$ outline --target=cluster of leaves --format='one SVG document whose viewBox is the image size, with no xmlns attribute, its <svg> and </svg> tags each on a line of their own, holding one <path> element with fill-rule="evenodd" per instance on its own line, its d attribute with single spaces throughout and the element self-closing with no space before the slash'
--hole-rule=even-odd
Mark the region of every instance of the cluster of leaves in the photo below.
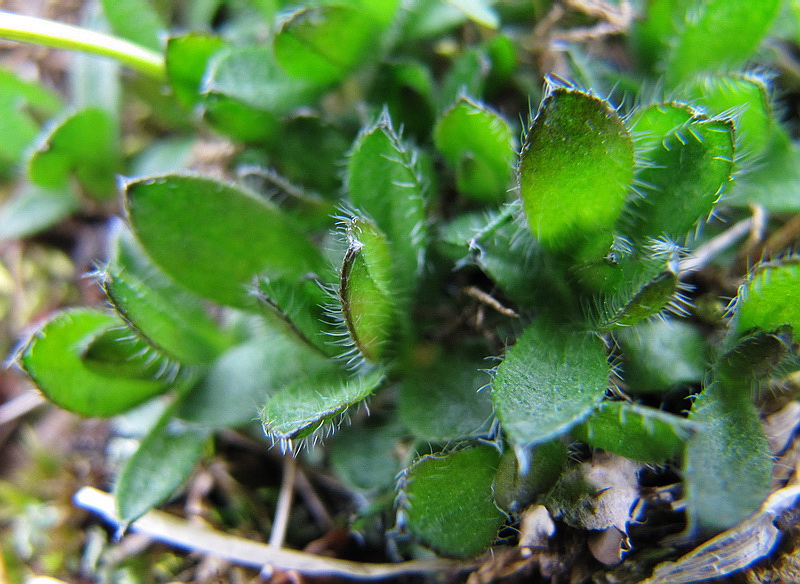
<svg viewBox="0 0 800 584">
<path fill-rule="evenodd" d="M 163 16 L 146 1 L 102 3 L 114 33 L 164 52 L 167 94 L 129 80 L 165 132 L 132 157 L 121 145 L 118 110 L 89 106 L 64 113 L 56 96 L 4 73 L 1 98 L 20 144 L 4 142 L 0 153 L 13 169 L 25 158 L 25 179 L 0 216 L 0 232 L 5 238 L 32 235 L 71 214 L 107 208 L 115 198 L 117 173 L 123 173 L 124 221 L 115 223 L 107 260 L 95 273 L 110 306 L 67 309 L 51 317 L 20 350 L 19 363 L 52 402 L 84 416 L 115 416 L 157 398 L 161 413 L 115 482 L 120 517 L 129 522 L 174 494 L 204 455 L 215 430 L 259 422 L 266 436 L 286 450 L 324 437 L 327 459 L 342 480 L 366 496 L 365 517 L 385 507 L 395 487 L 398 525 L 443 555 L 469 557 L 490 547 L 503 525 L 537 501 L 573 527 L 626 530 L 627 521 L 585 511 L 602 507 L 603 479 L 570 462 L 568 445 L 578 443 L 641 463 L 682 465 L 690 532 L 726 530 L 756 510 L 769 493 L 773 460 L 751 395 L 754 387 L 795 364 L 792 333 L 800 318 L 800 265 L 790 256 L 752 268 L 724 317 L 703 320 L 692 308 L 684 261 L 716 228 L 701 229 L 720 208 L 735 217 L 753 203 L 776 212 L 798 211 L 796 147 L 777 119 L 768 75 L 745 67 L 781 8 L 776 0 L 651 1 L 627 38 L 636 68 L 613 72 L 575 45 L 566 50 L 573 83 L 552 76 L 541 91 L 521 35 L 545 17 L 546 3 L 327 0 L 279 12 L 279 2 L 230 2 L 218 32 L 173 35 L 162 46 Z M 235 143 L 228 181 L 185 171 L 209 129 Z M 687 416 L 666 406 L 666 395 L 698 393 Z M 365 423 L 340 427 L 372 395 L 375 409 Z M 542 102 L 521 129 L 515 122 L 528 99 Z M 612 84 L 626 103 L 627 110 L 599 92 Z M 39 122 L 57 113 L 28 152 Z M 189 24 L 210 26 L 199 12 L 184 16 Z"/>
</svg>

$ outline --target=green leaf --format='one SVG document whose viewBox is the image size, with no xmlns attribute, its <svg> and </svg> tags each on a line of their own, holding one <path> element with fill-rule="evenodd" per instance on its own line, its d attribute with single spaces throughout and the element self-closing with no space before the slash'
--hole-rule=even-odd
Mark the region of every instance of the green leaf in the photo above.
<svg viewBox="0 0 800 584">
<path fill-rule="evenodd" d="M 713 383 L 696 399 L 689 418 L 698 424 L 700 429 L 688 444 L 684 467 L 684 479 L 690 531 L 717 532 L 734 526 L 758 509 L 770 492 L 772 461 L 768 443 L 761 425 L 758 411 L 750 400 L 750 391 L 734 392 L 718 383 Z M 749 391 L 750 383 L 745 375 L 744 387 Z"/>
<path fill-rule="evenodd" d="M 487 89 L 487 81 L 491 72 L 491 63 L 488 53 L 481 47 L 471 47 L 455 57 L 447 73 L 442 80 L 438 98 L 439 109 L 443 110 L 450 107 L 462 96 L 469 96 L 475 99 L 482 99 Z"/>
<path fill-rule="evenodd" d="M 225 42 L 219 37 L 201 34 L 189 34 L 182 36 L 170 38 L 167 43 L 165 62 L 167 77 L 173 92 L 178 100 L 187 108 L 191 108 L 202 100 L 201 88 L 207 68 L 212 57 L 225 47 Z"/>
<path fill-rule="evenodd" d="M 376 110 L 386 107 L 392 120 L 413 136 L 421 140 L 428 139 L 434 120 L 434 84 L 430 70 L 422 64 L 411 61 L 393 61 L 381 64 L 367 97 L 370 103 L 376 106 Z"/>
<path fill-rule="evenodd" d="M 329 453 L 331 465 L 339 479 L 352 488 L 361 491 L 374 491 L 394 487 L 397 474 L 403 468 L 398 446 L 405 433 L 404 429 L 398 423 L 369 424 L 367 425 L 356 425 L 342 428 L 335 435 L 326 449 Z"/>
<path fill-rule="evenodd" d="M 8 200 L 4 201 L 0 214 L 0 239 L 15 239 L 27 237 L 54 225 L 77 211 L 80 205 L 77 195 L 67 186 L 62 189 L 51 190 L 42 188 L 29 183 L 24 183 Z"/>
<path fill-rule="evenodd" d="M 538 496 L 547 492 L 557 481 L 568 461 L 569 455 L 566 443 L 560 438 L 529 448 L 507 450 L 503 455 L 497 473 L 493 489 L 496 502 L 503 509 L 509 512 L 517 513 L 523 510 L 536 500 Z"/>
<path fill-rule="evenodd" d="M 252 109 L 283 116 L 300 106 L 307 105 L 319 91 L 307 78 L 295 78 L 287 75 L 277 62 L 270 47 L 258 46 L 256 47 L 233 47 L 219 52 L 211 61 L 203 82 L 203 91 L 211 95 L 228 98 Z"/>
<path fill-rule="evenodd" d="M 274 40 L 275 57 L 289 76 L 306 80 L 318 86 L 323 86 L 338 82 L 370 56 L 379 38 L 380 28 L 369 12 L 351 6 L 341 5 L 325 5 L 297 10 L 282 25 Z"/>
<path fill-rule="evenodd" d="M 677 19 L 676 29 L 663 41 L 668 47 L 661 56 L 659 70 L 665 73 L 668 84 L 673 85 L 696 73 L 715 69 L 736 67 L 751 57 L 777 15 L 780 4 L 779 0 L 763 0 L 757 3 L 746 0 L 697 0 L 673 3 L 672 17 Z M 671 4 L 665 0 L 659 0 L 653 4 Z"/>
<path fill-rule="evenodd" d="M 734 149 L 734 130 L 732 121 L 728 119 L 709 119 L 699 113 L 688 122 L 674 128 L 663 137 L 659 147 L 649 151 L 645 154 L 649 164 L 636 175 L 642 191 L 642 198 L 633 199 L 626 209 L 623 232 L 634 240 L 665 237 L 681 242 L 698 223 L 707 219 L 732 175 Z M 665 115 L 672 119 L 673 111 L 666 110 Z"/>
<path fill-rule="evenodd" d="M 138 449 L 126 463 L 121 471 L 115 487 L 116 502 L 120 520 L 127 525 L 173 496 L 175 492 L 187 479 L 202 456 L 209 437 L 209 431 L 191 426 L 170 417 L 170 409 L 162 419 L 141 442 Z"/>
<path fill-rule="evenodd" d="M 433 360 L 426 366 L 418 364 L 411 367 L 410 375 L 403 382 L 398 402 L 399 417 L 417 439 L 444 442 L 486 433 L 492 416 L 492 407 L 488 387 L 491 378 L 485 370 L 486 364 L 458 355 L 445 355 L 432 348 L 436 355 L 427 357 Z"/>
<path fill-rule="evenodd" d="M 251 339 L 228 350 L 217 359 L 202 380 L 182 400 L 177 415 L 185 420 L 214 428 L 241 426 L 258 418 L 260 408 L 272 394 L 287 384 L 301 378 L 330 372 L 331 367 L 328 359 L 302 345 L 278 331 L 270 330 L 255 335 Z"/>
<path fill-rule="evenodd" d="M 178 286 L 155 266 L 128 230 L 120 230 L 114 242 L 111 260 L 105 269 L 99 272 L 100 283 L 112 305 L 137 333 L 158 349 L 185 363 L 199 363 L 211 361 L 231 344 L 231 339 L 210 316 L 200 298 Z"/>
<path fill-rule="evenodd" d="M 394 131 L 388 115 L 383 114 L 376 123 L 361 132 L 355 142 L 347 167 L 347 189 L 352 203 L 356 208 L 370 216 L 389 240 L 393 260 L 394 286 L 402 296 L 413 290 L 423 264 L 427 240 L 424 195 L 425 189 L 416 151 L 407 146 Z"/>
<path fill-rule="evenodd" d="M 0 69 L 0 135 L 4 136 L 0 144 L 0 175 L 6 174 L 14 166 L 22 162 L 25 152 L 31 145 L 39 132 L 41 119 L 54 115 L 62 107 L 58 96 L 38 83 L 24 81 L 11 72 Z"/>
<path fill-rule="evenodd" d="M 343 319 L 355 349 L 366 360 L 375 364 L 384 356 L 387 343 L 391 338 L 396 321 L 395 303 L 392 288 L 391 260 L 385 235 L 371 222 L 362 218 L 353 218 L 347 227 L 348 248 L 341 268 L 338 294 Z"/>
<path fill-rule="evenodd" d="M 434 129 L 434 142 L 437 148 L 456 171 L 456 184 L 460 192 L 479 201 L 490 204 L 503 202 L 507 199 L 511 175 L 511 161 L 514 153 L 513 140 L 510 128 L 500 115 L 479 104 L 474 103 L 463 97 L 439 119 Z"/>
<path fill-rule="evenodd" d="M 746 282 L 740 289 L 733 306 L 734 316 L 733 324 L 736 332 L 740 334 L 756 329 L 766 331 L 772 331 L 784 325 L 791 326 L 795 332 L 800 332 L 800 308 L 797 301 L 800 296 L 800 258 L 790 258 L 777 263 L 767 263 L 756 268 Z"/>
<path fill-rule="evenodd" d="M 116 123 L 106 111 L 98 109 L 88 108 L 74 113 L 53 126 L 48 133 L 44 136 L 29 160 L 28 173 L 31 181 L 41 187 L 49 189 L 62 189 L 67 187 L 71 176 L 75 177 L 80 185 L 88 195 L 100 199 L 107 199 L 115 195 L 117 191 L 116 174 L 120 169 L 121 160 L 118 146 Z"/>
<path fill-rule="evenodd" d="M 661 392 L 677 385 L 700 383 L 706 371 L 709 348 L 705 339 L 696 327 L 682 321 L 671 319 L 654 319 L 649 321 L 642 322 L 633 327 L 623 327 L 618 330 L 618 340 L 623 352 L 622 372 L 627 391 L 634 394 Z"/>
<path fill-rule="evenodd" d="M 753 204 L 760 205 L 773 212 L 795 212 L 800 210 L 800 144 L 792 142 L 783 131 L 774 136 L 772 142 L 754 167 L 747 167 L 738 179 L 730 195 L 725 197 L 725 204 L 743 207 Z"/>
<path fill-rule="evenodd" d="M 274 317 L 278 323 L 284 325 L 288 332 L 304 343 L 326 355 L 332 355 L 333 349 L 331 339 L 332 327 L 326 324 L 323 306 L 329 299 L 320 282 L 310 279 L 277 279 L 259 278 L 255 292 L 257 298 L 267 314 Z"/>
<path fill-rule="evenodd" d="M 60 313 L 43 325 L 31 338 L 21 352 L 21 365 L 37 386 L 49 399 L 61 407 L 84 416 L 104 417 L 122 413 L 166 391 L 170 387 L 167 381 L 156 379 L 142 379 L 104 375 L 95 371 L 83 362 L 84 351 L 96 338 L 110 329 L 125 325 L 116 317 L 102 312 L 86 309 L 74 309 Z"/>
<path fill-rule="evenodd" d="M 321 255 L 304 234 L 281 210 L 249 193 L 233 186 L 194 176 L 165 175 L 131 182 L 126 185 L 127 210 L 134 233 L 155 263 L 180 284 L 202 296 L 222 304 L 243 308 L 251 306 L 246 289 L 260 273 L 274 277 L 302 277 L 309 273 L 324 273 L 325 265 Z"/>
<path fill-rule="evenodd" d="M 299 377 L 282 388 L 269 398 L 262 412 L 261 417 L 264 432 L 270 439 L 280 441 L 284 449 L 292 449 L 294 440 L 307 438 L 319 431 L 324 433 L 332 431 L 336 422 L 350 407 L 363 401 L 375 391 L 383 380 L 383 372 L 375 370 L 363 376 L 345 378 L 336 374 L 337 369 L 332 369 L 316 377 L 305 376 Z"/>
<path fill-rule="evenodd" d="M 551 87 L 525 138 L 519 167 L 521 196 L 528 221 L 535 236 L 547 246 L 562 248 L 582 236 L 590 236 L 612 228 L 622 208 L 633 178 L 633 144 L 629 133 L 616 111 L 604 100 L 580 91 L 563 87 Z"/>
<path fill-rule="evenodd" d="M 167 28 L 161 17 L 149 0 L 127 0 L 123 2 L 116 0 L 101 0 L 104 15 L 110 24 L 113 31 L 116 35 L 148 48 L 158 51 L 162 49 L 161 35 Z"/>
<path fill-rule="evenodd" d="M 81 355 L 83 364 L 94 372 L 111 377 L 121 377 L 135 379 L 151 380 L 162 379 L 171 383 L 178 374 L 179 365 L 169 360 L 150 346 L 131 329 L 124 326 L 104 330 L 92 339 Z"/>
<path fill-rule="evenodd" d="M 495 448 L 488 446 L 477 446 L 438 456 L 425 456 L 415 463 L 406 473 L 400 501 L 404 505 L 409 528 L 414 535 L 441 554 L 465 558 L 473 556 L 488 548 L 497 537 L 498 531 L 504 521 L 504 514 L 495 506 L 492 489 L 495 472 L 501 457 Z"/>
<path fill-rule="evenodd" d="M 762 156 L 772 141 L 776 132 L 783 132 L 777 122 L 768 84 L 764 77 L 753 73 L 732 73 L 724 75 L 705 76 L 698 79 L 690 86 L 697 98 L 693 103 L 706 109 L 710 116 L 734 115 L 736 130 L 737 151 L 758 159 Z"/>
<path fill-rule="evenodd" d="M 602 399 L 608 384 L 610 370 L 602 341 L 593 335 L 547 326 L 541 322 L 534 322 L 508 351 L 495 376 L 492 395 L 497 414 L 504 430 L 515 445 L 526 447 L 545 442 L 564 434 L 587 417 Z"/>
<path fill-rule="evenodd" d="M 622 402 L 602 402 L 597 408 L 575 431 L 576 438 L 592 446 L 633 460 L 650 464 L 662 464 L 678 456 L 682 451 L 687 440 L 693 433 L 694 425 L 685 419 L 653 408 Z"/>
</svg>

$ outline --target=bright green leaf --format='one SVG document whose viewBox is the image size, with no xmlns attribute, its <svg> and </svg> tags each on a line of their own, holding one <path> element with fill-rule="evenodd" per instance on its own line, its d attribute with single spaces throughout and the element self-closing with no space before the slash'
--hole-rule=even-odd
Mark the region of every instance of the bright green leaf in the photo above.
<svg viewBox="0 0 800 584">
<path fill-rule="evenodd" d="M 633 143 L 629 133 L 616 111 L 605 101 L 584 92 L 563 87 L 550 88 L 526 136 L 519 167 L 521 195 L 528 221 L 535 236 L 549 247 L 562 247 L 582 236 L 589 236 L 612 228 L 622 208 L 633 178 Z"/>
<path fill-rule="evenodd" d="M 610 370 L 602 341 L 591 334 L 575 332 L 534 322 L 508 351 L 495 376 L 492 395 L 497 414 L 505 431 L 513 443 L 523 447 L 542 443 L 564 434 L 587 417 L 601 400 L 608 385 Z"/>
<path fill-rule="evenodd" d="M 178 364 L 172 362 L 152 348 L 131 329 L 123 325 L 105 331 L 95 336 L 82 352 L 81 358 L 84 365 L 93 372 L 112 377 L 121 377 L 134 379 L 153 380 L 159 379 L 172 382 L 178 372 Z"/>
<path fill-rule="evenodd" d="M 437 148 L 456 170 L 456 181 L 458 190 L 466 195 L 486 203 L 499 203 L 506 200 L 511 176 L 511 162 L 514 151 L 511 131 L 507 123 L 496 113 L 463 97 L 439 119 L 434 129 L 434 141 Z"/>
<path fill-rule="evenodd" d="M 793 258 L 777 263 L 765 264 L 755 269 L 747 281 L 740 289 L 734 304 L 734 323 L 736 332 L 740 334 L 753 329 L 772 331 L 784 325 L 790 325 L 796 332 L 800 332 L 800 306 L 797 301 L 800 296 L 800 260 Z"/>
<path fill-rule="evenodd" d="M 200 177 L 175 175 L 167 175 L 130 182 L 126 187 L 128 213 L 134 233 L 155 263 L 180 284 L 200 295 L 220 303 L 243 308 L 251 306 L 246 289 L 258 274 L 279 277 L 302 277 L 309 273 L 323 273 L 325 268 L 321 254 L 310 242 L 302 231 L 278 208 L 236 187 Z"/>
<path fill-rule="evenodd" d="M 169 83 L 176 97 L 185 107 L 190 108 L 201 101 L 202 91 L 201 87 L 210 59 L 225 46 L 225 42 L 217 36 L 198 34 L 189 34 L 184 36 L 170 38 L 167 43 L 166 56 L 166 70 Z"/>
<path fill-rule="evenodd" d="M 88 195 L 100 199 L 108 199 L 117 193 L 116 173 L 120 170 L 121 162 L 117 138 L 116 124 L 109 114 L 103 110 L 91 108 L 76 112 L 54 125 L 41 141 L 29 160 L 28 174 L 32 182 L 47 189 L 59 189 L 66 188 L 70 179 L 73 175 Z"/>
<path fill-rule="evenodd" d="M 328 5 L 301 9 L 292 14 L 284 23 L 274 40 L 275 56 L 288 75 L 322 86 L 338 82 L 368 57 L 377 44 L 380 29 L 369 13 L 354 7 L 342 5 Z"/>
<path fill-rule="evenodd" d="M 493 499 L 492 485 L 500 457 L 496 449 L 489 446 L 477 446 L 438 456 L 425 456 L 415 463 L 406 473 L 401 497 L 411 532 L 428 545 L 443 555 L 462 557 L 474 556 L 487 548 L 493 543 L 504 520 L 504 515 L 496 506 Z"/>
<path fill-rule="evenodd" d="M 82 360 L 85 349 L 100 335 L 112 328 L 125 325 L 116 317 L 102 312 L 85 309 L 75 309 L 60 313 L 42 326 L 31 338 L 21 352 L 21 365 L 34 382 L 47 397 L 59 406 L 84 416 L 111 416 L 128 410 L 167 390 L 169 386 L 167 381 L 155 379 L 141 379 L 103 375 L 88 367 Z"/>
</svg>

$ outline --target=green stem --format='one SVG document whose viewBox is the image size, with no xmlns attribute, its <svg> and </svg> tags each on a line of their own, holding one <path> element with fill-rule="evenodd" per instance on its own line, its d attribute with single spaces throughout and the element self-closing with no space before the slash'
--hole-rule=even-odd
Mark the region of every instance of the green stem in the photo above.
<svg viewBox="0 0 800 584">
<path fill-rule="evenodd" d="M 163 57 L 158 53 L 126 40 L 102 33 L 45 19 L 0 11 L 0 38 L 62 49 L 78 50 L 97 55 L 111 58 L 143 74 L 160 81 L 165 79 L 165 67 Z"/>
</svg>

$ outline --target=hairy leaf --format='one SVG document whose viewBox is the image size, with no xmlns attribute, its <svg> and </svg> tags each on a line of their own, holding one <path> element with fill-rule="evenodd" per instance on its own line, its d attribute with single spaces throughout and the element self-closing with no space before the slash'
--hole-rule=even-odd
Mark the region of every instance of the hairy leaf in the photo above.
<svg viewBox="0 0 800 584">
<path fill-rule="evenodd" d="M 529 129 L 523 146 L 519 168 L 521 195 L 529 224 L 535 236 L 549 247 L 563 247 L 575 240 L 613 227 L 625 201 L 633 176 L 633 143 L 628 131 L 616 111 L 605 101 L 584 92 L 563 87 L 551 87 Z"/>
<path fill-rule="evenodd" d="M 512 442 L 521 446 L 536 445 L 564 434 L 587 417 L 604 396 L 610 372 L 602 341 L 591 335 L 548 326 L 540 322 L 534 322 L 508 351 L 495 376 L 492 395 L 498 417 Z"/>
<path fill-rule="evenodd" d="M 441 554 L 460 557 L 468 557 L 478 554 L 493 543 L 504 520 L 504 514 L 495 506 L 492 490 L 493 480 L 500 456 L 496 449 L 489 446 L 477 446 L 438 456 L 424 456 L 407 471 L 401 493 L 401 509 L 404 505 L 409 529 L 416 536 Z"/>
</svg>

